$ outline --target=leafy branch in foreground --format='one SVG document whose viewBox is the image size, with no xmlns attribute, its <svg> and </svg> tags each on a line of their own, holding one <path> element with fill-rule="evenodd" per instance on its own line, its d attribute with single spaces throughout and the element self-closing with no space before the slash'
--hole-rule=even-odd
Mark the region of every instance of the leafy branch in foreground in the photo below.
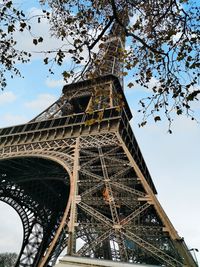
<svg viewBox="0 0 200 267">
<path fill-rule="evenodd" d="M 63 76 L 66 81 L 70 78 L 84 78 L 89 66 L 95 62 L 96 68 L 102 63 L 98 61 L 97 52 L 99 47 L 103 47 L 107 39 L 107 34 L 112 27 L 113 23 L 117 23 L 120 30 L 124 32 L 127 38 L 127 44 L 123 51 L 119 51 L 120 60 L 124 62 L 125 69 L 123 74 L 131 73 L 132 80 L 127 87 L 131 88 L 138 85 L 146 88 L 149 96 L 140 100 L 141 109 L 140 110 L 143 114 L 143 120 L 140 126 L 145 125 L 149 116 L 153 116 L 156 123 L 160 120 L 164 114 L 168 118 L 170 125 L 174 114 L 180 115 L 185 114 L 194 119 L 191 109 L 193 102 L 199 98 L 200 91 L 198 86 L 199 82 L 199 69 L 200 65 L 199 60 L 199 8 L 196 2 L 188 0 L 162 0 L 154 1 L 122 0 L 64 0 L 60 1 L 46 0 L 41 0 L 43 15 L 49 20 L 50 28 L 50 34 L 63 42 L 63 46 L 54 51 L 42 51 L 45 53 L 44 64 L 51 64 L 50 70 L 52 73 L 52 68 L 54 64 L 62 65 L 66 57 L 71 57 L 72 63 L 69 68 L 63 72 Z M 15 70 L 16 73 L 14 57 L 15 59 L 19 52 L 19 60 L 24 61 L 23 56 L 29 56 L 28 50 L 27 52 L 12 50 L 16 41 L 12 39 L 13 37 L 12 33 L 16 30 L 27 30 L 31 31 L 28 21 L 24 18 L 24 14 L 14 9 L 11 0 L 10 3 L 3 12 L 4 23 L 6 20 L 10 22 L 4 25 L 4 30 L 7 26 L 7 35 L 4 37 L 2 45 L 6 43 L 6 37 L 11 36 L 7 45 L 12 52 L 12 60 L 6 53 L 2 61 L 6 70 Z M 122 14 L 129 12 L 129 23 L 125 23 Z M 33 39 L 35 45 L 44 39 Z M 5 15 L 12 10 L 12 19 Z M 5 87 L 5 80 L 1 80 L 1 85 Z M 155 81 L 154 85 L 150 89 L 149 84 Z"/>
<path fill-rule="evenodd" d="M 0 71 L 0 85 L 2 89 L 6 87 L 6 79 L 5 75 L 8 71 L 12 79 L 16 75 L 22 76 L 16 65 L 18 62 L 24 63 L 28 62 L 31 55 L 27 52 L 16 49 L 17 39 L 16 41 L 13 34 L 17 31 L 23 32 L 27 25 L 25 19 L 25 15 L 22 10 L 19 10 L 14 7 L 12 1 L 3 1 L 0 5 L 0 26 L 1 24 L 0 33 L 0 60 L 1 64 Z"/>
</svg>

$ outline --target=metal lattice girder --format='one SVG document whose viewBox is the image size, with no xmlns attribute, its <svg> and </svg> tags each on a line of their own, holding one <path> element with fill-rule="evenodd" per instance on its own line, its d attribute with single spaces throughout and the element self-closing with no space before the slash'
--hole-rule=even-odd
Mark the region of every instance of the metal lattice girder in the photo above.
<svg viewBox="0 0 200 267">
<path fill-rule="evenodd" d="M 97 238 L 92 241 L 93 242 L 87 243 L 76 253 L 79 255 L 86 255 L 87 253 L 88 252 L 94 248 L 98 247 L 105 239 L 110 238 L 108 237 L 112 234 L 113 230 L 109 229 Z"/>
<path fill-rule="evenodd" d="M 110 183 L 110 180 L 107 169 L 105 162 L 105 161 L 101 147 L 99 147 L 98 150 L 103 173 L 105 185 L 106 190 L 108 191 L 108 195 L 110 208 L 111 209 L 112 219 L 115 224 L 117 224 L 119 223 L 119 219 L 118 215 L 115 201 L 114 197 Z"/>
<path fill-rule="evenodd" d="M 94 173 L 91 172 L 86 169 L 82 169 L 81 168 L 80 173 L 87 175 L 89 177 L 95 178 L 97 181 L 102 181 L 103 179 L 103 177 Z"/>
<path fill-rule="evenodd" d="M 126 224 L 126 229 L 129 229 L 130 231 L 138 234 L 138 236 L 150 236 L 148 235 L 153 236 L 163 236 L 163 227 L 159 226 L 148 226 L 138 225 L 128 224 L 127 226 Z"/>
<path fill-rule="evenodd" d="M 146 194 L 140 191 L 127 186 L 121 183 L 116 183 L 118 182 L 111 181 L 112 186 L 118 188 L 119 191 L 119 189 L 125 191 L 138 197 L 145 197 L 146 195 Z"/>
<path fill-rule="evenodd" d="M 104 133 L 106 134 L 102 134 L 98 135 L 98 139 L 96 136 L 92 136 L 92 135 L 86 137 L 82 137 L 80 138 L 81 144 L 81 148 L 86 148 L 91 147 L 102 146 L 109 145 L 118 144 L 118 141 L 115 134 L 111 133 Z"/>
<path fill-rule="evenodd" d="M 112 180 L 116 180 L 115 179 L 124 175 L 130 171 L 131 169 L 132 171 L 132 167 L 130 166 L 126 166 L 128 167 L 124 168 L 119 172 L 112 176 L 111 177 Z"/>
<path fill-rule="evenodd" d="M 97 220 L 108 225 L 108 226 L 112 227 L 112 221 L 108 218 L 90 206 L 89 206 L 85 203 L 82 202 L 78 203 L 78 206 L 91 216 L 95 218 Z"/>
<path fill-rule="evenodd" d="M 125 243 L 124 237 L 121 231 L 119 231 L 115 229 L 115 234 L 117 243 L 119 247 L 119 252 L 121 260 L 125 262 L 128 261 L 128 255 Z"/>
<path fill-rule="evenodd" d="M 131 232 L 128 230 L 122 233 L 129 239 L 133 240 L 135 243 L 142 247 L 146 250 L 153 254 L 157 257 L 161 259 L 165 264 L 168 264 L 165 266 L 175 266 L 179 267 L 183 266 L 183 263 L 179 261 L 165 253 L 163 251 L 149 243 L 144 240 Z"/>
<path fill-rule="evenodd" d="M 104 186 L 104 182 L 98 182 L 100 183 L 96 183 L 94 186 L 89 189 L 85 191 L 81 194 L 81 197 L 86 197 L 84 196 L 92 193 L 93 193 L 98 190 L 100 189 L 98 188 L 102 188 Z"/>
<path fill-rule="evenodd" d="M 146 203 L 144 204 L 143 205 L 138 207 L 139 208 L 135 210 L 125 218 L 122 220 L 121 220 L 120 224 L 124 226 L 125 226 L 130 223 L 132 219 L 133 219 L 137 216 L 142 212 L 147 209 L 150 205 L 151 204 Z"/>
</svg>

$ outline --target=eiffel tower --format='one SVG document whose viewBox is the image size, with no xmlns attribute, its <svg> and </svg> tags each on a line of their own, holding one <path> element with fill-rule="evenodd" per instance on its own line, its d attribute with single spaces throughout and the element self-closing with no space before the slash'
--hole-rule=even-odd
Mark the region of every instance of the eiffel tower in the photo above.
<svg viewBox="0 0 200 267">
<path fill-rule="evenodd" d="M 197 266 L 182 238 L 180 238 L 156 197 L 157 192 L 132 130 L 129 122 L 132 116 L 123 91 L 123 80 L 121 74 L 123 70 L 123 64 L 120 60 L 119 51 L 124 48 L 124 35 L 115 22 L 105 44 L 100 50 L 98 57 L 100 64 L 89 68 L 83 80 L 64 86 L 61 97 L 54 103 L 30 122 L 25 124 L 0 129 L 0 199 L 14 208 L 18 213 L 22 221 L 24 232 L 22 247 L 16 265 L 18 267 L 54 266 L 56 260 L 66 246 L 68 256 L 75 256 L 88 257 L 105 260 L 162 266 L 193 267 Z"/>
</svg>

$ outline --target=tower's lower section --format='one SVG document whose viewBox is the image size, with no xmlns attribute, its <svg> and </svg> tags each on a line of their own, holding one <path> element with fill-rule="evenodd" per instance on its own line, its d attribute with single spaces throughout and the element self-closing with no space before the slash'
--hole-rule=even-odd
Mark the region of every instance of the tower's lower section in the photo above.
<svg viewBox="0 0 200 267">
<path fill-rule="evenodd" d="M 0 199 L 6 202 L 15 208 L 21 216 L 24 227 L 24 239 L 22 249 L 16 266 L 33 267 L 53 266 L 60 252 L 66 247 L 68 256 L 74 256 L 109 261 L 141 265 L 145 264 L 157 266 L 178 267 L 188 266 L 193 267 L 197 266 L 183 241 L 178 235 L 155 196 L 157 193 L 124 111 L 113 108 L 101 110 L 101 119 L 99 119 L 99 111 L 92 114 L 79 114 L 15 127 L 3 130 L 1 139 L 2 143 L 0 164 L 1 170 L 1 176 Z M 28 131 L 33 125 L 35 130 Z M 24 132 L 18 133 L 23 128 Z"/>
</svg>

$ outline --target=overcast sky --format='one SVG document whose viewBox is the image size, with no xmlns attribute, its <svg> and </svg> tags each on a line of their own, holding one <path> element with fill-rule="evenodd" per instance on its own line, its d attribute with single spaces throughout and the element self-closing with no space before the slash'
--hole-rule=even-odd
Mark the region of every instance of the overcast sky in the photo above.
<svg viewBox="0 0 200 267">
<path fill-rule="evenodd" d="M 200 125 L 184 117 L 177 118 L 174 122 L 172 135 L 167 133 L 168 128 L 166 122 L 156 123 L 150 121 L 146 127 L 142 128 L 138 128 L 138 122 L 141 118 L 137 112 L 139 99 L 144 95 L 144 90 L 137 88 L 125 89 L 126 96 L 134 116 L 131 122 L 132 127 L 137 139 L 147 165 L 149 169 L 158 192 L 158 197 L 164 209 L 174 225 L 180 236 L 184 238 L 189 248 L 198 248 L 200 251 L 200 229 L 199 225 L 200 217 L 200 194 L 199 190 L 200 186 L 200 158 L 199 154 L 200 148 Z M 21 79 L 17 78 L 13 80 L 9 80 L 7 88 L 2 92 L 0 92 L 0 127 L 8 126 L 27 122 L 55 101 L 60 96 L 63 84 L 62 78 L 60 74 L 64 68 L 57 69 L 54 76 L 49 76 L 47 69 L 43 65 L 39 56 L 35 56 L 33 62 L 20 67 L 25 78 Z M 17 214 L 5 204 L 0 203 L 0 252 L 7 251 L 14 251 L 19 252 L 22 238 L 22 226 Z M 32 42 L 29 36 L 19 36 L 20 45 L 31 48 Z M 49 38 L 45 44 L 46 48 L 58 45 L 55 40 Z M 47 28 L 44 21 L 40 28 L 41 31 L 45 32 Z M 198 113 L 200 110 L 200 105 L 196 104 L 195 108 Z M 200 258 L 197 252 L 197 257 Z"/>
</svg>

